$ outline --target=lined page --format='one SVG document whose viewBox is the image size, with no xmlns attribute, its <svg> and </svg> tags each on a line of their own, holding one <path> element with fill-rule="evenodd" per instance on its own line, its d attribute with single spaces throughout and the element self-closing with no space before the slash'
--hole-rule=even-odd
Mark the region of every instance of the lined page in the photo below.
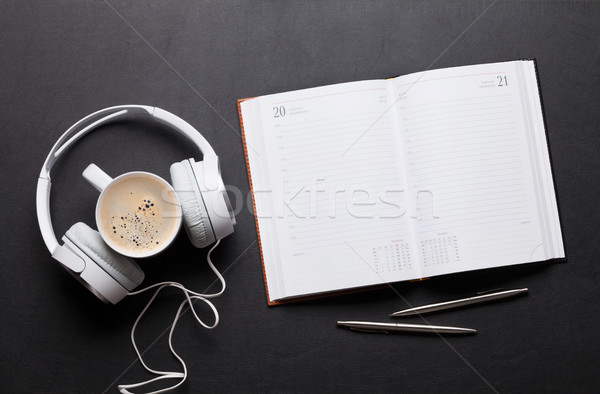
<svg viewBox="0 0 600 394">
<path fill-rule="evenodd" d="M 411 240 L 411 228 L 406 217 L 408 197 L 405 188 L 406 183 L 397 148 L 396 117 L 390 109 L 389 83 L 383 80 L 357 82 L 266 96 L 242 103 L 247 142 L 256 145 L 248 151 L 257 206 L 259 230 L 263 246 L 263 256 L 270 298 L 274 299 L 354 287 L 416 277 L 415 253 Z M 246 116 L 262 121 L 251 130 L 246 127 Z"/>
<path fill-rule="evenodd" d="M 524 78 L 519 68 L 525 66 L 529 71 L 533 69 L 533 63 L 520 61 L 437 70 L 397 78 L 393 81 L 400 112 L 400 132 L 408 164 L 410 189 L 415 206 L 415 226 L 418 233 L 418 256 L 426 276 L 548 259 L 554 257 L 548 248 L 552 241 L 547 234 L 548 225 L 544 221 L 544 212 L 557 212 L 555 204 L 549 207 L 542 199 L 535 180 L 541 176 L 532 165 L 533 140 L 545 142 L 543 124 L 527 124 L 527 114 L 539 113 L 541 118 L 541 108 L 522 92 L 531 81 Z M 539 168 L 549 169 L 549 161 Z M 550 232 L 557 233 L 554 227 Z"/>
</svg>

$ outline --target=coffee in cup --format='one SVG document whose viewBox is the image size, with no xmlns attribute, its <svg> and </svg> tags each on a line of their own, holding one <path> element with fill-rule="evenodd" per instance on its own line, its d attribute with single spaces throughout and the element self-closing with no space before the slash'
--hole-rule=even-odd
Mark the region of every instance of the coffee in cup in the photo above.
<svg viewBox="0 0 600 394">
<path fill-rule="evenodd" d="M 105 242 L 113 249 L 124 255 L 132 257 L 147 257 L 158 253 L 166 248 L 175 238 L 181 226 L 182 218 L 179 202 L 173 188 L 164 180 L 156 175 L 145 172 L 129 172 L 113 179 L 92 163 L 83 173 L 84 177 L 101 192 L 96 208 L 96 221 L 98 229 Z"/>
</svg>

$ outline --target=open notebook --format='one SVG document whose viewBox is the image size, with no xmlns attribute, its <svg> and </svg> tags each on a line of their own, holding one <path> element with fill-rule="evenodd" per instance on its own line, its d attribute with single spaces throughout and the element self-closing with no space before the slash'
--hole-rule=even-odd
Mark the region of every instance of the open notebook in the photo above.
<svg viewBox="0 0 600 394">
<path fill-rule="evenodd" d="M 521 60 L 426 71 L 384 80 L 359 81 L 239 100 L 238 106 L 260 244 L 268 303 L 275 304 L 300 297 L 372 285 L 485 268 L 565 258 L 534 60 Z"/>
</svg>

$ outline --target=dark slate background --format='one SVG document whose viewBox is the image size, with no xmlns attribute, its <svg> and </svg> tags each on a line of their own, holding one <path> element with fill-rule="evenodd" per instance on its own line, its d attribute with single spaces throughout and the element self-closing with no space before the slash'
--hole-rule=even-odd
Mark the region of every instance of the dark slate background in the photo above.
<svg viewBox="0 0 600 394">
<path fill-rule="evenodd" d="M 600 108 L 600 3 L 581 1 L 351 1 L 71 1 L 2 1 L 0 5 L 0 166 L 1 170 L 0 345 L 0 392 L 116 392 L 116 383 L 132 383 L 150 377 L 139 365 L 129 341 L 130 328 L 149 295 L 130 298 L 115 306 L 101 304 L 51 259 L 39 233 L 35 212 L 36 177 L 52 144 L 75 121 L 100 108 L 121 104 L 152 104 L 178 114 L 202 132 L 220 156 L 225 183 L 239 188 L 245 200 L 238 200 L 237 230 L 215 252 L 214 259 L 228 281 L 227 293 L 214 301 L 221 314 L 221 324 L 213 331 L 202 329 L 186 313 L 177 327 L 173 344 L 188 363 L 190 378 L 178 392 L 593 392 L 599 388 L 600 313 L 600 165 Z M 249 192 L 235 99 L 334 83 L 392 76 L 434 68 L 526 58 L 537 58 L 568 260 L 566 264 L 530 265 L 453 275 L 418 283 L 401 283 L 382 290 L 271 308 L 266 305 L 253 217 L 245 198 Z M 52 209 L 55 228 L 60 237 L 76 220 L 92 224 L 96 193 L 79 174 L 92 161 L 114 175 L 140 168 L 167 177 L 170 163 L 195 155 L 194 148 L 174 134 L 147 122 L 122 122 L 102 128 L 79 143 L 53 170 Z M 359 334 L 335 328 L 336 319 L 386 319 L 387 314 L 406 306 L 402 296 L 413 305 L 468 295 L 488 288 L 529 286 L 529 295 L 510 301 L 431 315 L 430 323 L 475 327 L 480 333 L 470 337 Z M 148 284 L 161 280 L 176 280 L 203 291 L 215 280 L 206 267 L 205 251 L 195 249 L 181 236 L 172 248 L 158 257 L 142 262 Z M 166 332 L 182 296 L 172 290 L 159 299 L 138 330 L 138 339 L 150 366 L 160 369 L 179 369 L 167 350 Z"/>
</svg>

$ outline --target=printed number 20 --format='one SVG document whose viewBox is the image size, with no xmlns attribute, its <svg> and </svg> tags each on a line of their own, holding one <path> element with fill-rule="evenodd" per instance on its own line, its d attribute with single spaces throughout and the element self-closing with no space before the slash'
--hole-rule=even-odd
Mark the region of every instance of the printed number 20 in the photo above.
<svg viewBox="0 0 600 394">
<path fill-rule="evenodd" d="M 284 106 L 280 106 L 278 107 L 273 107 L 274 114 L 274 118 L 283 117 L 285 116 L 286 112 L 285 108 Z"/>
</svg>

